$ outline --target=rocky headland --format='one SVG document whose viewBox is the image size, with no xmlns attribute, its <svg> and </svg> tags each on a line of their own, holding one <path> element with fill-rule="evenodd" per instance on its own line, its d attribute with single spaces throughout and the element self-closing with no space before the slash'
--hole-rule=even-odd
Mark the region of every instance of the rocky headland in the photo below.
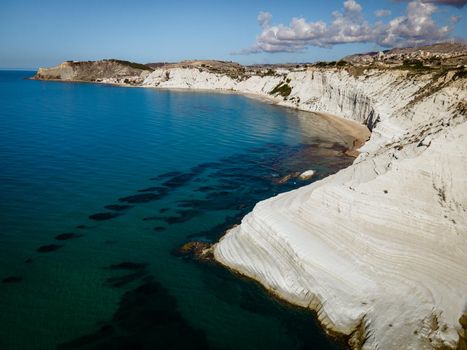
<svg viewBox="0 0 467 350">
<path fill-rule="evenodd" d="M 229 62 L 211 61 L 189 61 L 172 64 L 151 64 L 133 67 L 120 61 L 70 62 L 48 69 L 40 69 L 34 78 L 110 83 L 157 88 L 204 89 L 252 94 L 282 105 L 303 110 L 333 114 L 367 126 L 371 131 L 371 138 L 359 149 L 360 153 L 351 166 L 329 177 L 298 189 L 261 202 L 242 221 L 241 225 L 234 227 L 211 249 L 215 259 L 222 264 L 259 282 L 273 294 L 292 303 L 315 311 L 321 323 L 330 333 L 343 335 L 351 348 L 359 349 L 467 349 L 467 111 L 466 46 L 462 44 L 443 44 L 419 48 L 351 56 L 342 61 L 292 65 L 244 66 Z"/>
<path fill-rule="evenodd" d="M 33 79 L 44 80 L 75 81 L 110 83 L 133 84 L 139 84 L 154 70 L 150 67 L 145 65 L 132 62 L 112 59 L 97 61 L 66 61 L 54 67 L 48 68 L 39 68 Z"/>
</svg>

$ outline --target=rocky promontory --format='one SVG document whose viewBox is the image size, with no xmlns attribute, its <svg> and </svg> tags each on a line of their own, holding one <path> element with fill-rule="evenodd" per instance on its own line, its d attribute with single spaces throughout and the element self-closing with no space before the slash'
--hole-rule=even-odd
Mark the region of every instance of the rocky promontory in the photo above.
<svg viewBox="0 0 467 350">
<path fill-rule="evenodd" d="M 466 349 L 467 270 L 467 90 L 465 45 L 457 44 L 362 55 L 335 62 L 308 64 L 253 66 L 244 67 L 233 63 L 216 61 L 191 61 L 153 66 L 154 70 L 141 70 L 133 85 L 155 88 L 203 89 L 244 93 L 262 97 L 277 104 L 308 111 L 330 113 L 367 126 L 371 131 L 371 137 L 360 149 L 360 154 L 351 166 L 329 177 L 298 189 L 261 202 L 242 221 L 241 225 L 232 228 L 213 248 L 214 258 L 226 266 L 257 281 L 274 294 L 290 302 L 315 311 L 326 330 L 344 335 L 353 349 Z M 39 79 L 55 75 L 54 79 L 75 80 L 67 65 L 63 68 L 42 70 L 35 76 Z M 111 82 L 122 77 L 101 76 L 89 78 L 89 81 Z"/>
<path fill-rule="evenodd" d="M 150 67 L 145 65 L 132 62 L 112 59 L 107 60 L 93 61 L 66 61 L 54 67 L 48 68 L 39 68 L 33 79 L 42 80 L 80 81 L 122 84 L 140 84 L 148 74 L 154 70 Z"/>
</svg>

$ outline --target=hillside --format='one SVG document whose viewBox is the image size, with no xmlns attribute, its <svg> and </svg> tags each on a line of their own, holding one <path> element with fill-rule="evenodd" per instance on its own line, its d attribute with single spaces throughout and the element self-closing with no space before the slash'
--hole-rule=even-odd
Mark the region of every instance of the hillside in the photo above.
<svg viewBox="0 0 467 350">
<path fill-rule="evenodd" d="M 57 66 L 49 68 L 40 68 L 33 79 L 46 80 L 83 81 L 94 82 L 101 82 L 106 81 L 111 82 L 134 83 L 141 83 L 145 76 L 154 69 L 145 65 L 127 61 L 108 59 L 110 60 L 90 61 L 67 61 Z"/>
<path fill-rule="evenodd" d="M 381 67 L 392 67 L 402 65 L 405 63 L 417 64 L 421 66 L 441 68 L 452 68 L 466 63 L 467 57 L 467 44 L 461 43 L 441 43 L 437 44 L 416 47 L 404 48 L 399 48 L 378 52 L 372 52 L 347 56 L 343 58 L 343 61 L 355 65 L 361 65 L 365 66 L 372 65 L 377 65 Z"/>
</svg>

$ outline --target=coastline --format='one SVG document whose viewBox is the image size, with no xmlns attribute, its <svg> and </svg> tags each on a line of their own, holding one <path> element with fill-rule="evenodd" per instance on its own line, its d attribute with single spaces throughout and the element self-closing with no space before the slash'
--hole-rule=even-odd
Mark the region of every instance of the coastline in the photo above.
<svg viewBox="0 0 467 350">
<path fill-rule="evenodd" d="M 317 112 L 291 105 L 281 103 L 282 100 L 274 97 L 263 94 L 249 92 L 245 92 L 237 90 L 206 89 L 173 87 L 154 87 L 150 86 L 129 84 L 123 83 L 76 80 L 48 79 L 40 79 L 30 76 L 29 80 L 58 82 L 63 83 L 80 83 L 106 85 L 118 87 L 131 88 L 146 88 L 151 89 L 194 93 L 199 92 L 221 94 L 234 94 L 243 96 L 260 102 L 269 104 L 284 108 L 296 110 L 307 113 L 312 113 L 328 120 L 345 133 L 354 138 L 353 143 L 343 152 L 347 155 L 356 158 L 360 153 L 358 150 L 369 140 L 371 133 L 367 127 L 363 124 L 347 118 L 329 113 L 323 112 Z"/>
<path fill-rule="evenodd" d="M 230 78 L 191 69 L 170 69 L 170 79 L 165 79 L 165 70 L 159 69 L 151 79 L 145 79 L 145 87 L 244 94 L 278 105 L 304 111 L 339 116 L 335 121 L 352 120 L 358 125 L 367 125 L 372 131 L 369 143 L 362 134 L 348 153 L 356 156 L 355 149 L 361 148 L 362 152 L 350 167 L 315 183 L 258 203 L 253 211 L 244 218 L 241 225 L 228 231 L 213 248 L 216 260 L 235 272 L 259 282 L 266 290 L 286 301 L 315 311 L 321 324 L 328 331 L 348 337 L 351 348 L 360 349 L 364 345 L 370 349 L 384 348 L 395 349 L 410 345 L 415 348 L 455 348 L 462 338 L 462 330 L 458 320 L 463 311 L 467 289 L 466 273 L 467 259 L 465 253 L 456 248 L 467 244 L 465 211 L 467 200 L 463 193 L 466 157 L 455 151 L 465 146 L 466 118 L 462 102 L 466 97 L 465 79 L 456 80 L 455 75 L 447 73 L 440 78 L 432 74 L 411 75 L 404 71 L 371 71 L 356 77 L 345 71 L 316 69 L 304 72 L 290 72 L 284 76 L 254 77 L 235 83 Z M 272 97 L 268 92 L 289 78 L 292 92 L 288 98 Z M 358 134 L 350 125 L 343 126 Z"/>
</svg>

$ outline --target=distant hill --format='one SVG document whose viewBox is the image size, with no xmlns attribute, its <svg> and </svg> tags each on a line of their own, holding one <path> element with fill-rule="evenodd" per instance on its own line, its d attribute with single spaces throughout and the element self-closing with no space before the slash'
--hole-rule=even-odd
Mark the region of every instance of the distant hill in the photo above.
<svg viewBox="0 0 467 350">
<path fill-rule="evenodd" d="M 113 59 L 107 59 L 96 61 L 66 61 L 54 67 L 48 68 L 40 68 L 34 77 L 35 79 L 52 80 L 85 81 L 101 81 L 105 79 L 116 79 L 121 78 L 126 79 L 128 83 L 139 82 L 143 72 L 152 72 L 153 68 L 143 64 L 121 60 Z"/>
<path fill-rule="evenodd" d="M 356 65 L 362 65 L 375 63 L 390 64 L 388 65 L 401 64 L 407 60 L 419 60 L 427 64 L 437 66 L 443 65 L 452 66 L 465 63 L 465 58 L 467 55 L 467 44 L 459 42 L 453 43 L 441 43 L 429 45 L 403 48 L 398 48 L 377 52 L 372 52 L 350 55 L 343 58 L 343 61 Z"/>
</svg>

